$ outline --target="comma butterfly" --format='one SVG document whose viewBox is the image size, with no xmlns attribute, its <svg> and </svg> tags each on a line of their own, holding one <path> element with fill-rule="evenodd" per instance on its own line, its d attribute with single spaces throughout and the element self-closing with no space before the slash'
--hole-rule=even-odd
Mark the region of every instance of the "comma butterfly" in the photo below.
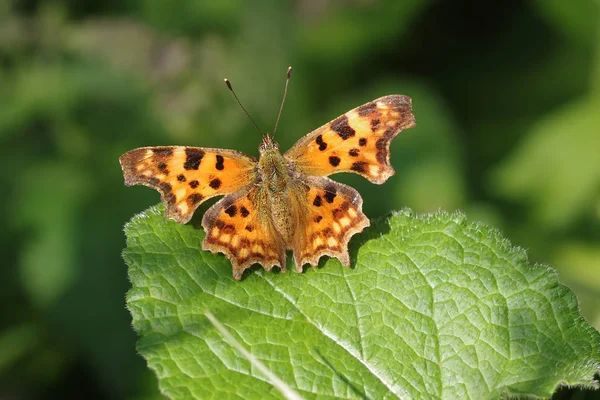
<svg viewBox="0 0 600 400">
<path fill-rule="evenodd" d="M 202 225 L 206 232 L 202 245 L 202 249 L 223 253 L 231 260 L 234 279 L 241 279 L 243 271 L 254 263 L 260 263 L 268 272 L 274 265 L 285 271 L 286 250 L 292 250 L 296 268 L 300 273 L 304 264 L 316 265 L 321 256 L 326 255 L 338 258 L 344 266 L 349 266 L 348 242 L 352 236 L 369 226 L 369 220 L 362 211 L 362 198 L 355 189 L 327 178 L 331 174 L 342 172 L 356 173 L 377 184 L 383 184 L 395 172 L 390 165 L 389 143 L 400 131 L 416 126 L 410 98 L 403 95 L 387 95 L 351 110 L 300 139 L 292 148 L 282 155 L 274 139 L 277 123 L 273 135 L 266 133 L 259 148 L 260 156 L 259 160 L 234 150 L 181 146 L 144 147 L 129 151 L 119 158 L 127 186 L 142 184 L 158 190 L 166 207 L 165 216 L 181 223 L 187 223 L 198 206 L 209 198 L 221 195 L 226 196 L 210 207 L 203 217 Z M 291 71 L 289 67 L 284 95 L 285 99 Z M 238 102 L 229 82 L 225 80 Z"/>
</svg>

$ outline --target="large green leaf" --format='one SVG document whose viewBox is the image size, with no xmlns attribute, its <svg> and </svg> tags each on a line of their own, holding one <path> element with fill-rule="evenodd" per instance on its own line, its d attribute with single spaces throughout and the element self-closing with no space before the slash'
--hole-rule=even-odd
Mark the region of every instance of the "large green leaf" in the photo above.
<svg viewBox="0 0 600 400">
<path fill-rule="evenodd" d="M 419 216 L 406 210 L 376 222 L 351 245 L 352 269 L 343 268 L 337 260 L 328 260 L 304 273 L 268 273 L 255 268 L 240 282 L 232 280 L 230 263 L 224 256 L 200 251 L 203 230 L 164 219 L 161 205 L 136 216 L 126 227 L 128 243 L 124 254 L 133 286 L 126 299 L 139 338 L 138 349 L 159 377 L 161 389 L 169 398 L 281 398 L 268 379 L 232 346 L 204 316 L 208 309 L 249 353 L 304 398 L 498 398 L 502 393 L 549 397 L 559 384 L 591 386 L 600 361 L 600 335 L 579 315 L 577 301 L 570 289 L 558 283 L 556 273 L 547 267 L 529 265 L 524 250 L 512 247 L 498 232 L 482 225 L 466 223 L 464 215 L 441 213 Z"/>
</svg>

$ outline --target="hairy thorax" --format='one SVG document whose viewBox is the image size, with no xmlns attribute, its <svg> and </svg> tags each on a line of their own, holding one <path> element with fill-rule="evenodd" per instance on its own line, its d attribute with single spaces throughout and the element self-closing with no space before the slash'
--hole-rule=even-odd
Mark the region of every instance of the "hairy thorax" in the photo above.
<svg viewBox="0 0 600 400">
<path fill-rule="evenodd" d="M 290 244 L 296 225 L 293 210 L 294 205 L 291 196 L 293 192 L 290 187 L 293 183 L 289 172 L 287 163 L 278 150 L 275 149 L 266 151 L 261 155 L 258 166 L 258 170 L 263 186 L 266 191 L 268 200 L 267 208 L 270 210 L 271 220 L 275 228 L 282 237 L 286 243 Z"/>
</svg>

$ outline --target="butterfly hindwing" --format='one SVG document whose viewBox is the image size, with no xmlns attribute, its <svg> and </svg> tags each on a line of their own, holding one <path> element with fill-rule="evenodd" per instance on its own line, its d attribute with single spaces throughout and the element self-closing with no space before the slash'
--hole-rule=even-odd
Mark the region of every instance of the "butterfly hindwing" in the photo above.
<svg viewBox="0 0 600 400">
<path fill-rule="evenodd" d="M 274 266 L 278 266 L 285 272 L 285 244 L 273 226 L 269 215 L 267 194 L 260 186 L 251 184 L 247 187 L 235 193 L 226 196 L 210 208 L 205 214 L 202 221 L 202 225 L 206 232 L 206 236 L 202 244 L 202 249 L 223 253 L 231 260 L 234 278 L 240 280 L 244 270 L 255 263 L 260 263 L 268 271 Z"/>
<path fill-rule="evenodd" d="M 312 132 L 300 140 L 288 151 L 284 155 L 297 170 L 307 175 L 324 176 L 339 172 L 351 172 L 359 174 L 374 183 L 383 184 L 394 172 L 389 162 L 389 146 L 391 141 L 400 131 L 414 126 L 415 122 L 410 97 L 401 95 L 389 95 L 372 101 L 354 109 Z"/>
<path fill-rule="evenodd" d="M 256 160 L 239 152 L 231 150 L 178 146 L 164 146 L 160 147 L 145 147 L 132 150 L 119 157 L 125 180 L 127 186 L 141 184 L 158 190 L 161 194 L 161 198 L 166 207 L 165 216 L 183 224 L 190 220 L 196 208 L 203 202 L 212 197 L 232 193 L 246 186 L 256 179 Z"/>
<path fill-rule="evenodd" d="M 362 199 L 359 193 L 354 189 L 325 177 L 315 177 L 303 176 L 301 179 L 305 189 L 302 197 L 297 200 L 302 206 L 300 223 L 295 236 L 293 245 L 294 257 L 297 269 L 300 273 L 304 264 L 316 265 L 321 256 L 326 255 L 338 258 L 344 266 L 349 266 L 348 242 L 352 236 L 369 226 L 369 221 L 362 211 Z"/>
</svg>

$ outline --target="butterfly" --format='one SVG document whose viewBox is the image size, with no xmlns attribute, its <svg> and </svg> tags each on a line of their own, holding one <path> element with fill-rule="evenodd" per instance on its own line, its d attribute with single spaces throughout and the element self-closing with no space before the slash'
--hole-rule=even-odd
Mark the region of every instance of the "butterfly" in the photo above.
<svg viewBox="0 0 600 400">
<path fill-rule="evenodd" d="M 266 133 L 259 148 L 260 158 L 255 158 L 234 150 L 181 146 L 141 147 L 123 154 L 120 159 L 126 185 L 144 185 L 158 190 L 166 207 L 164 216 L 183 224 L 188 222 L 199 205 L 214 196 L 225 196 L 209 208 L 203 216 L 202 225 L 206 233 L 201 249 L 224 254 L 231 260 L 234 279 L 240 280 L 244 270 L 257 262 L 268 272 L 276 265 L 284 273 L 286 268 L 286 250 L 292 250 L 296 268 L 300 273 L 304 264 L 315 266 L 323 255 L 338 258 L 345 267 L 350 265 L 348 243 L 351 237 L 370 225 L 369 220 L 362 211 L 362 199 L 359 193 L 351 187 L 331 180 L 326 176 L 341 172 L 357 173 L 375 184 L 382 184 L 395 173 L 390 164 L 390 142 L 400 131 L 416 126 L 410 97 L 402 95 L 387 95 L 351 110 L 300 139 L 294 146 L 282 155 L 273 135 Z M 289 80 L 291 68 L 289 68 L 284 100 Z M 229 88 L 239 102 L 228 81 Z"/>
</svg>

